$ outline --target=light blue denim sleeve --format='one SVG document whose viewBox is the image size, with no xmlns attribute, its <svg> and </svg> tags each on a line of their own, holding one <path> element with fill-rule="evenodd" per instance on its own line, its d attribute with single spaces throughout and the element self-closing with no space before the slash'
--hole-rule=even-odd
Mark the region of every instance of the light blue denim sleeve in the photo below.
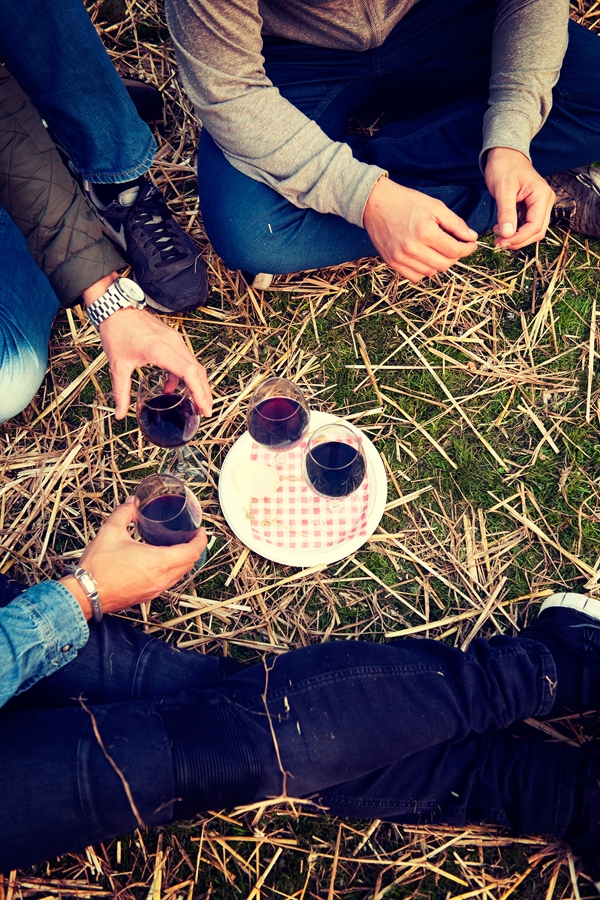
<svg viewBox="0 0 600 900">
<path fill-rule="evenodd" d="M 81 608 L 71 593 L 59 582 L 47 581 L 32 587 L 16 597 L 8 606 L 0 609 L 0 707 L 4 705 L 11 697 L 24 691 L 45 676 L 52 674 L 73 659 L 88 640 L 89 630 Z"/>
</svg>

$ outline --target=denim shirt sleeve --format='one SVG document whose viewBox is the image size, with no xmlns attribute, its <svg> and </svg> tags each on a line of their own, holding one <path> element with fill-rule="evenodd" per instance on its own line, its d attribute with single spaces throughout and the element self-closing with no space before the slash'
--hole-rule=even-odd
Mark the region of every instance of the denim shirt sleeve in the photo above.
<svg viewBox="0 0 600 900">
<path fill-rule="evenodd" d="M 30 588 L 18 596 L 7 606 L 0 609 L 0 708 L 12 697 L 24 691 L 45 676 L 50 675 L 75 658 L 79 649 L 87 642 L 89 634 L 87 623 L 79 605 L 71 593 L 59 582 L 47 581 Z"/>
</svg>

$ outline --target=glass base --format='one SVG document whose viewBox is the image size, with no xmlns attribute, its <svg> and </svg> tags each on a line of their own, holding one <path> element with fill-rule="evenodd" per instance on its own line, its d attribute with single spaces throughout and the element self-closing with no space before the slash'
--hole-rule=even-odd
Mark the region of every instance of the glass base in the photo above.
<svg viewBox="0 0 600 900">
<path fill-rule="evenodd" d="M 198 448 L 188 446 L 167 452 L 158 472 L 172 475 L 179 478 L 189 486 L 193 485 L 198 486 L 206 484 L 208 479 L 205 465 L 205 461 Z"/>
<path fill-rule="evenodd" d="M 194 574 L 201 570 L 205 565 L 208 559 L 208 548 L 209 547 L 205 548 L 200 557 L 193 567 L 192 572 Z"/>
<path fill-rule="evenodd" d="M 343 498 L 327 498 L 320 496 L 314 498 L 312 521 L 319 529 L 326 533 L 334 534 L 351 530 L 361 518 L 363 511 L 360 507 L 357 507 L 354 495 L 349 495 Z"/>
</svg>

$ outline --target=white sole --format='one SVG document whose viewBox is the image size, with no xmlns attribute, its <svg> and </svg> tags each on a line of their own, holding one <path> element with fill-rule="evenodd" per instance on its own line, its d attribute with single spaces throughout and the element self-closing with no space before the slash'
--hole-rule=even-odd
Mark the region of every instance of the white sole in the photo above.
<svg viewBox="0 0 600 900">
<path fill-rule="evenodd" d="M 274 276 L 268 273 L 257 273 L 254 277 L 251 282 L 247 280 L 244 275 L 244 280 L 249 287 L 255 290 L 268 290 L 272 283 Z"/>
<path fill-rule="evenodd" d="M 540 613 L 549 608 L 561 607 L 575 610 L 584 614 L 592 618 L 600 621 L 600 601 L 583 594 L 565 592 L 553 594 L 544 601 L 541 606 Z"/>
</svg>

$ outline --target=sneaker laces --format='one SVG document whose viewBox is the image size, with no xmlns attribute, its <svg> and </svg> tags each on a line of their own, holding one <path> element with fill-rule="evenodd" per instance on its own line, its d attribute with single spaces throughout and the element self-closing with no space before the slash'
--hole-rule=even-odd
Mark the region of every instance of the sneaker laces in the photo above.
<svg viewBox="0 0 600 900">
<path fill-rule="evenodd" d="M 600 197 L 600 172 L 594 173 L 597 177 L 593 177 L 589 172 L 572 170 L 571 174 L 573 174 L 576 179 L 587 188 L 592 190 L 596 195 Z"/>
<path fill-rule="evenodd" d="M 152 246 L 160 257 L 160 261 L 156 265 L 158 269 L 171 263 L 181 261 L 188 257 L 188 250 L 182 242 L 170 211 L 164 201 L 150 201 L 147 194 L 141 203 L 135 203 L 131 213 L 131 222 L 143 227 L 149 236 L 143 245 L 145 250 Z"/>
</svg>

